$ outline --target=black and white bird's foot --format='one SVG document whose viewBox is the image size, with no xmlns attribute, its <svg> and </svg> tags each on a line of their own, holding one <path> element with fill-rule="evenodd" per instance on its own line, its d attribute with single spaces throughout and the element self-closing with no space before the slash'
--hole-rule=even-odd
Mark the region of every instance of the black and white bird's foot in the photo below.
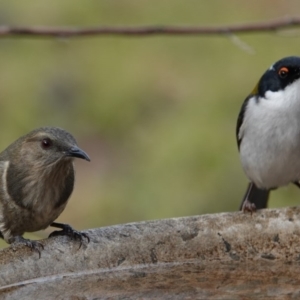
<svg viewBox="0 0 300 300">
<path fill-rule="evenodd" d="M 256 208 L 255 204 L 251 202 L 247 199 L 246 199 L 243 204 L 242 209 L 242 210 L 245 214 L 245 212 L 250 212 L 252 214 L 254 212 L 256 212 Z"/>
<path fill-rule="evenodd" d="M 44 250 L 44 245 L 41 243 L 37 241 L 26 239 L 21 236 L 15 236 L 14 239 L 13 243 L 11 245 L 12 248 L 15 249 L 15 246 L 22 245 L 24 245 L 28 247 L 33 251 L 37 252 L 39 254 L 39 258 L 41 258 L 41 251 Z"/>
<path fill-rule="evenodd" d="M 50 226 L 58 228 L 61 228 L 62 230 L 52 232 L 49 236 L 50 237 L 56 236 L 63 235 L 70 237 L 71 239 L 80 241 L 80 248 L 82 244 L 82 243 L 86 241 L 87 241 L 88 244 L 90 241 L 90 240 L 89 236 L 85 233 L 80 232 L 72 228 L 70 225 L 66 224 L 59 223 L 53 222 Z"/>
</svg>

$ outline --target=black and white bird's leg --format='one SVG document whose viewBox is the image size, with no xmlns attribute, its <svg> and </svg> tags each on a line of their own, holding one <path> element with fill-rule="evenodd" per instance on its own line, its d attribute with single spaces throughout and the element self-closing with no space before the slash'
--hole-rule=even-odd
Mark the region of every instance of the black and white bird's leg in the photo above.
<svg viewBox="0 0 300 300">
<path fill-rule="evenodd" d="M 247 187 L 246 193 L 241 204 L 240 209 L 241 210 L 244 212 L 251 212 L 252 215 L 252 212 L 256 211 L 256 207 L 254 203 L 250 202 L 249 198 L 250 198 L 251 193 L 253 189 L 254 184 L 251 182 L 250 184 L 249 182 L 248 189 Z"/>
<path fill-rule="evenodd" d="M 266 190 L 258 188 L 256 186 L 254 183 L 250 182 L 242 202 L 240 206 L 240 210 L 244 212 L 248 212 L 252 213 L 259 209 L 267 208 L 268 198 L 269 198 L 270 190 Z"/>
</svg>

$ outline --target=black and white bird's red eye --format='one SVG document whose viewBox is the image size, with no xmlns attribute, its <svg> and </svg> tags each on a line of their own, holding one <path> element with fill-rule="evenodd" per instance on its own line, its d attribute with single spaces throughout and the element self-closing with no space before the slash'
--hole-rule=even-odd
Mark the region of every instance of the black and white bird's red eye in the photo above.
<svg viewBox="0 0 300 300">
<path fill-rule="evenodd" d="M 45 138 L 41 141 L 41 145 L 43 149 L 47 149 L 51 147 L 52 146 L 52 142 L 51 139 L 47 138 Z"/>
<path fill-rule="evenodd" d="M 278 72 L 278 75 L 282 78 L 286 78 L 289 72 L 289 69 L 286 67 L 281 67 Z"/>
</svg>

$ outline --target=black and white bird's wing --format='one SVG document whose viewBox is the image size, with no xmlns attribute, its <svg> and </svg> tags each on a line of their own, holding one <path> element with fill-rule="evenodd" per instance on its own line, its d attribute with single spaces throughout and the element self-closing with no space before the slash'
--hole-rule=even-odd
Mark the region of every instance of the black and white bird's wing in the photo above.
<svg viewBox="0 0 300 300">
<path fill-rule="evenodd" d="M 250 203 L 254 204 L 255 208 L 258 209 L 266 208 L 267 206 L 268 201 L 270 192 L 269 190 L 264 190 L 257 187 L 256 187 L 254 183 L 249 183 L 247 190 L 243 199 L 240 206 L 240 210 L 242 210 L 246 201 L 250 202 Z M 244 129 L 243 124 L 245 116 L 246 109 L 250 99 L 253 97 L 257 97 L 255 95 L 251 94 L 245 100 L 242 106 L 237 120 L 236 133 L 237 143 L 238 145 L 238 149 L 240 149 L 240 145 L 242 141 Z"/>
<path fill-rule="evenodd" d="M 239 149 L 242 139 L 242 134 L 241 130 L 245 115 L 246 108 L 250 99 L 251 98 L 254 96 L 250 95 L 245 100 L 241 108 L 240 112 L 238 116 L 236 130 L 236 136 L 238 147 Z"/>
</svg>

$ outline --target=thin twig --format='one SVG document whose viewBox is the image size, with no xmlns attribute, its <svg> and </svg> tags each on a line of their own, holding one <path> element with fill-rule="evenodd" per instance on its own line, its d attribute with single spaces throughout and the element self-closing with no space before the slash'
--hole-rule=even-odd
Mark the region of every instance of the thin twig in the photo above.
<svg viewBox="0 0 300 300">
<path fill-rule="evenodd" d="M 300 25 L 300 17 L 290 17 L 277 20 L 273 20 L 265 22 L 248 23 L 244 24 L 224 26 L 144 26 L 104 26 L 80 28 L 68 27 L 42 27 L 0 26 L 0 38 L 5 37 L 22 36 L 26 37 L 30 36 L 35 37 L 77 37 L 106 36 L 110 35 L 121 36 L 143 36 L 166 35 L 214 35 L 238 33 L 269 32 L 295 27 Z"/>
</svg>

